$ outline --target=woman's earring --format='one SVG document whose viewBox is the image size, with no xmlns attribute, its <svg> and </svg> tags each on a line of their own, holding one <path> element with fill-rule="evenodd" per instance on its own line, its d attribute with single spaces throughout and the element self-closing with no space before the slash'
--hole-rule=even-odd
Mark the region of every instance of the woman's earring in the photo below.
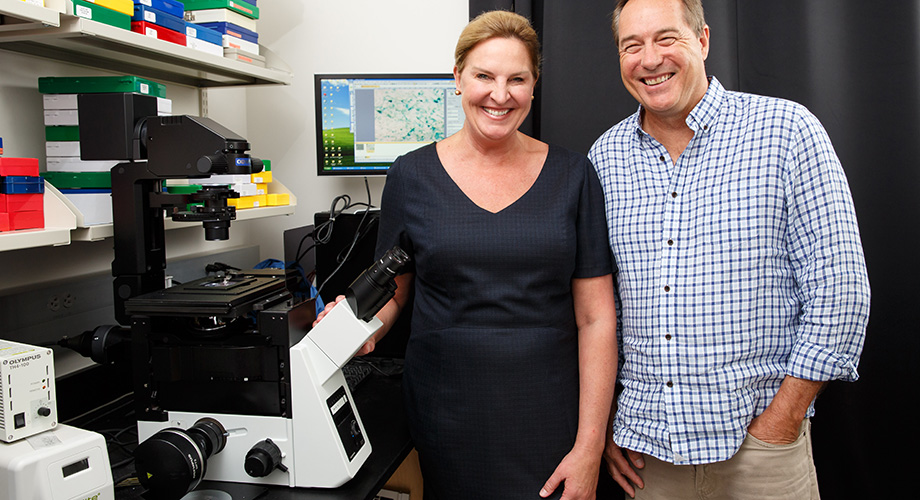
<svg viewBox="0 0 920 500">
<path fill-rule="evenodd" d="M 461 96 L 461 91 L 458 89 L 456 89 L 454 93 L 459 96 L 460 94 Z"/>
</svg>

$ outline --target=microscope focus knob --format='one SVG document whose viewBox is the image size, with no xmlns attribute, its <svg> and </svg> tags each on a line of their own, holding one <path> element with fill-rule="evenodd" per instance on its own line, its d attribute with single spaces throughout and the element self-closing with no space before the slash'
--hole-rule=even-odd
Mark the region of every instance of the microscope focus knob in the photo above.
<svg viewBox="0 0 920 500">
<path fill-rule="evenodd" d="M 255 444 L 247 453 L 244 466 L 247 473 L 252 477 L 263 477 L 267 476 L 277 468 L 286 472 L 287 468 L 281 463 L 281 449 L 268 438 Z"/>
</svg>

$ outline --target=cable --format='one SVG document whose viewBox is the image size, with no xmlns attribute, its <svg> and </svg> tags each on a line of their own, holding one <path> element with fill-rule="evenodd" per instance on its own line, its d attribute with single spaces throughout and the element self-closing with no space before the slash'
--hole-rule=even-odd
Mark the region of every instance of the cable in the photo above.
<svg viewBox="0 0 920 500">
<path fill-rule="evenodd" d="M 224 272 L 225 274 L 228 270 L 239 271 L 242 269 L 223 263 L 219 262 L 215 262 L 207 265 L 205 267 L 206 274 L 217 273 Z"/>
<path fill-rule="evenodd" d="M 320 237 L 314 238 L 315 244 L 326 244 L 330 241 L 335 217 L 350 208 L 358 206 L 364 206 L 366 208 L 351 243 L 344 254 L 337 257 L 338 265 L 325 279 L 317 288 L 317 294 L 321 293 L 323 288 L 329 281 L 344 265 L 350 257 L 357 243 L 365 233 L 363 231 L 367 230 L 364 224 L 372 208 L 375 208 L 372 203 L 368 180 L 366 176 L 364 179 L 368 203 L 362 203 L 358 202 L 351 205 L 349 195 L 341 195 L 335 198 L 333 202 L 329 220 L 314 229 L 314 233 L 323 233 Z M 338 202 L 342 198 L 347 200 L 346 206 L 340 211 L 336 212 L 335 208 Z"/>
<path fill-rule="evenodd" d="M 87 426 L 93 422 L 101 419 L 125 407 L 133 404 L 133 399 L 134 392 L 132 391 L 120 396 L 114 400 L 99 407 L 87 411 L 81 414 L 60 422 L 63 424 L 70 424 L 84 417 L 107 407 L 111 407 L 109 409 L 93 417 L 93 418 L 81 423 L 80 427 L 88 428 Z M 120 400 L 128 399 L 125 403 L 118 404 Z"/>
</svg>

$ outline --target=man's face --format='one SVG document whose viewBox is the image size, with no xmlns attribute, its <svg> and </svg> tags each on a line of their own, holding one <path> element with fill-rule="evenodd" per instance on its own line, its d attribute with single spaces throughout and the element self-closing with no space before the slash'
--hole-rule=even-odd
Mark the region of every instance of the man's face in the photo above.
<svg viewBox="0 0 920 500">
<path fill-rule="evenodd" d="M 708 86 L 704 65 L 709 50 L 709 27 L 705 27 L 700 35 L 696 35 L 684 18 L 683 3 L 679 0 L 632 0 L 622 9 L 619 22 L 619 39 L 618 46 L 622 79 L 626 88 L 643 106 L 646 112 L 663 119 L 674 118 L 685 118 L 704 95 Z"/>
</svg>

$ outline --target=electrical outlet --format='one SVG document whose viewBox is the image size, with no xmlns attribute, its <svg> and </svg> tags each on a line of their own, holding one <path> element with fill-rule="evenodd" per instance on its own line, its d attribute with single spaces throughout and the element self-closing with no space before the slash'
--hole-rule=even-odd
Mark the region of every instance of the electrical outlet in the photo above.
<svg viewBox="0 0 920 500">
<path fill-rule="evenodd" d="M 60 310 L 61 306 L 61 298 L 56 294 L 50 296 L 47 303 L 47 308 L 52 311 L 56 311 Z"/>
<path fill-rule="evenodd" d="M 76 297 L 72 294 L 71 293 L 67 293 L 63 296 L 62 303 L 63 307 L 68 308 L 72 307 L 76 301 Z"/>
</svg>

